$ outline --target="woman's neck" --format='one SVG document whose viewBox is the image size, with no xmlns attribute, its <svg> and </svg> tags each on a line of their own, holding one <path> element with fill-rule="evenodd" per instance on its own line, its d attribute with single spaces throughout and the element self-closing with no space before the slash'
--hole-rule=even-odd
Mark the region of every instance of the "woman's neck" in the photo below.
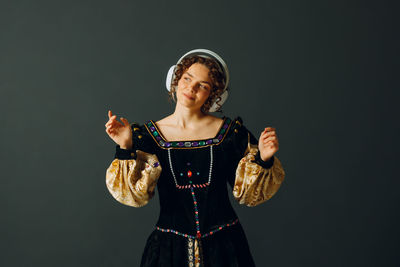
<svg viewBox="0 0 400 267">
<path fill-rule="evenodd" d="M 194 110 L 195 109 L 190 109 L 184 106 L 176 105 L 176 107 L 174 113 L 170 115 L 171 123 L 172 123 L 181 128 L 185 128 L 190 127 L 197 124 L 201 121 L 210 116 L 211 115 L 205 114 L 198 109 Z"/>
</svg>

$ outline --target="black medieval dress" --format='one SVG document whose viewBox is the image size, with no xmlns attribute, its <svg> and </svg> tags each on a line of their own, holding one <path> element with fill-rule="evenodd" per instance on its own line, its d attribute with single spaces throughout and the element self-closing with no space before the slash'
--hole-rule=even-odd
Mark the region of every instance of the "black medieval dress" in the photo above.
<svg viewBox="0 0 400 267">
<path fill-rule="evenodd" d="M 284 172 L 279 160 L 276 156 L 265 162 L 260 158 L 257 139 L 244 127 L 240 116 L 233 120 L 225 116 L 218 132 L 214 138 L 204 140 L 176 141 L 169 142 L 163 136 L 154 121 L 150 120 L 143 125 L 132 123 L 133 143 L 132 151 L 116 147 L 115 159 L 107 170 L 106 182 L 109 190 L 115 199 L 124 204 L 136 207 L 144 206 L 154 194 L 155 186 L 159 190 L 160 214 L 154 230 L 147 239 L 140 266 L 146 267 L 215 266 L 239 266 L 248 267 L 255 266 L 246 237 L 238 218 L 230 203 L 227 184 L 231 186 L 234 196 L 240 203 L 249 206 L 255 206 L 269 199 L 278 189 L 284 178 Z"/>
</svg>

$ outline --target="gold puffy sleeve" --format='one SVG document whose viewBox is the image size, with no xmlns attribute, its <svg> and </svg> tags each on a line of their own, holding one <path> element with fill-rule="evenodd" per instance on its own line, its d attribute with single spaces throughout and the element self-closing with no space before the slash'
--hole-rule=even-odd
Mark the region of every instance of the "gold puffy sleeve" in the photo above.
<svg viewBox="0 0 400 267">
<path fill-rule="evenodd" d="M 248 131 L 242 124 L 241 118 L 238 118 L 234 127 L 234 138 L 238 148 L 235 153 L 239 156 L 238 164 L 234 176 L 234 180 L 231 181 L 232 189 L 234 198 L 241 204 L 251 207 L 256 206 L 270 199 L 279 189 L 285 177 L 285 173 L 279 159 L 275 156 L 274 156 L 266 162 L 261 159 L 258 147 L 258 141 L 251 132 Z"/>
<path fill-rule="evenodd" d="M 121 203 L 130 206 L 137 207 L 141 207 L 147 204 L 149 200 L 153 197 L 156 185 L 162 169 L 156 155 L 137 150 L 134 158 L 128 159 L 115 158 L 106 171 L 106 184 L 109 191 L 114 198 Z"/>
</svg>

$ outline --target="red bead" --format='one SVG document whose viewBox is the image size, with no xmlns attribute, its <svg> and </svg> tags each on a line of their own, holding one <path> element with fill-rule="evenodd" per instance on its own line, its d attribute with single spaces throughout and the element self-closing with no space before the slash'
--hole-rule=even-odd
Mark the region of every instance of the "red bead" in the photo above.
<svg viewBox="0 0 400 267">
<path fill-rule="evenodd" d="M 192 172 L 189 170 L 187 173 L 188 177 L 190 178 L 192 176 Z"/>
<path fill-rule="evenodd" d="M 199 232 L 197 232 L 197 236 L 196 234 L 197 238 L 201 238 L 201 233 Z"/>
</svg>

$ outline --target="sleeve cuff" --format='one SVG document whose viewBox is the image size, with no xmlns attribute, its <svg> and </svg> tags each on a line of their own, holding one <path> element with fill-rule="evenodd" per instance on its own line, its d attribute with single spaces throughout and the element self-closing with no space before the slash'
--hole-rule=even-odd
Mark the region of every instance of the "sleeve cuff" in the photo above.
<svg viewBox="0 0 400 267">
<path fill-rule="evenodd" d="M 116 149 L 115 158 L 123 160 L 132 159 L 136 159 L 136 153 L 132 150 L 123 149 L 118 145 L 117 144 Z"/>
<path fill-rule="evenodd" d="M 255 154 L 255 158 L 254 162 L 262 167 L 266 169 L 270 168 L 273 165 L 274 161 L 274 156 L 272 156 L 269 160 L 265 161 L 262 160 L 260 154 L 260 153 L 258 150 L 256 156 Z"/>
</svg>

